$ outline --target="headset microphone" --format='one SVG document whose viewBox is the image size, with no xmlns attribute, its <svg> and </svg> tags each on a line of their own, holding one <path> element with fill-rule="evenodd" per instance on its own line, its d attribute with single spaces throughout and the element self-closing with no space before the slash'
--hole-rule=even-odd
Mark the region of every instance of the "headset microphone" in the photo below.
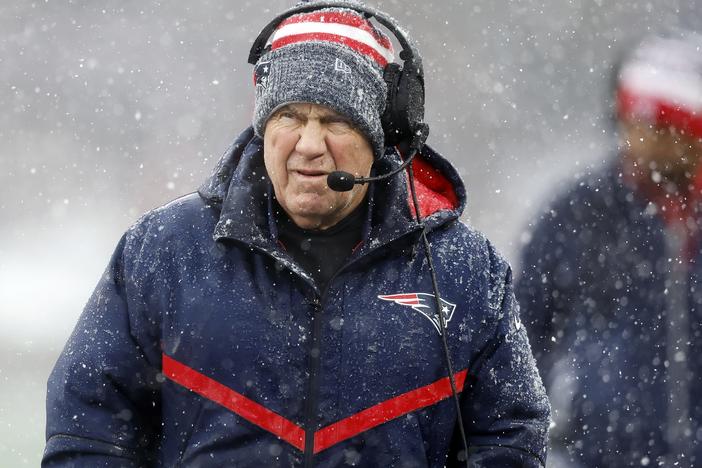
<svg viewBox="0 0 702 468">
<path fill-rule="evenodd" d="M 379 176 L 369 177 L 356 177 L 347 172 L 341 171 L 335 171 L 330 173 L 327 177 L 327 184 L 333 191 L 342 192 L 353 190 L 354 185 L 361 184 L 383 180 L 393 176 L 407 167 L 417 153 L 416 151 L 413 151 L 411 155 L 397 168 L 390 172 Z"/>
<path fill-rule="evenodd" d="M 360 183 L 365 183 L 365 181 L 361 182 L 351 174 L 347 172 L 341 171 L 334 171 L 327 176 L 327 184 L 332 191 L 340 192 L 344 192 L 352 190 L 355 184 Z"/>
<path fill-rule="evenodd" d="M 356 177 L 347 172 L 341 171 L 335 171 L 330 173 L 327 177 L 327 184 L 330 189 L 339 192 L 351 191 L 355 185 L 383 180 L 393 176 L 405 169 L 411 162 L 428 137 L 429 129 L 428 125 L 424 123 L 418 124 L 410 146 L 410 155 L 399 167 L 385 174 L 372 177 Z"/>
</svg>

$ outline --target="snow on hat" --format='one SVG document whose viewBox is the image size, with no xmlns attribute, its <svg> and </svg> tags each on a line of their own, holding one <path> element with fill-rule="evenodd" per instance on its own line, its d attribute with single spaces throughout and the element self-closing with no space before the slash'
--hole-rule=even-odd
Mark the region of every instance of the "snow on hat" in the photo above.
<svg viewBox="0 0 702 468">
<path fill-rule="evenodd" d="M 623 63 L 618 76 L 617 89 L 617 111 L 619 118 L 634 118 L 644 120 L 656 125 L 670 125 L 698 137 L 702 137 L 702 36 L 692 33 L 686 33 L 673 37 L 665 37 L 657 36 L 644 39 L 628 59 Z"/>
<path fill-rule="evenodd" d="M 376 157 L 381 157 L 384 152 L 384 135 L 381 122 L 386 100 L 387 86 L 383 79 L 383 71 L 386 64 L 393 61 L 394 57 L 391 40 L 358 12 L 343 8 L 328 8 L 306 13 L 297 14 L 286 19 L 277 27 L 270 41 L 270 50 L 261 57 L 255 67 L 254 76 L 256 95 L 253 122 L 254 130 L 259 137 L 263 136 L 267 121 L 274 111 L 286 104 L 296 102 L 308 102 L 326 106 L 350 119 L 370 141 Z"/>
</svg>

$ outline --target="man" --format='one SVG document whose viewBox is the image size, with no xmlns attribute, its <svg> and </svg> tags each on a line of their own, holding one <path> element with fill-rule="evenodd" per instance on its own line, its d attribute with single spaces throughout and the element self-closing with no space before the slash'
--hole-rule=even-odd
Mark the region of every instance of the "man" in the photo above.
<svg viewBox="0 0 702 468">
<path fill-rule="evenodd" d="M 694 402 L 702 389 L 701 291 L 699 287 L 702 172 L 702 42 L 697 34 L 686 34 L 647 37 L 622 61 L 616 79 L 617 124 L 621 143 L 619 153 L 603 170 L 586 176 L 554 203 L 538 222 L 525 249 L 517 294 L 538 362 L 554 404 L 554 455 L 561 449 L 566 460 L 556 466 L 611 467 L 642 466 L 702 466 L 702 407 Z"/>
<path fill-rule="evenodd" d="M 340 6 L 293 14 L 276 26 L 269 48 L 257 61 L 253 127 L 244 131 L 222 158 L 212 177 L 196 192 L 149 213 L 124 235 L 49 380 L 45 466 L 433 466 L 451 465 L 533 467 L 544 465 L 549 408 L 514 300 L 509 267 L 485 238 L 458 221 L 465 202 L 465 190 L 454 167 L 426 145 L 414 162 L 422 226 L 413 219 L 406 173 L 341 193 L 328 188 L 328 175 L 341 170 L 358 177 L 386 173 L 400 164 L 399 151 L 386 145 L 381 119 L 388 93 L 382 70 L 392 59 L 392 42 L 369 21 L 355 2 L 344 2 Z M 433 262 L 441 298 L 442 317 L 437 314 L 432 278 L 419 240 L 425 231 L 434 251 Z M 458 418 L 451 385 L 455 386 L 463 423 Z M 449 376 L 444 363 L 448 354 L 456 370 Z M 464 430 L 470 453 L 466 456 L 460 429 Z"/>
</svg>

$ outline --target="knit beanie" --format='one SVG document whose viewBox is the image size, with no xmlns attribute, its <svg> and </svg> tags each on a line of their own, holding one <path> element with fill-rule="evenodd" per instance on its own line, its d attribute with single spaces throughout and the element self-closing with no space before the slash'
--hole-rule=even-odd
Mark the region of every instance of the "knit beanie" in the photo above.
<svg viewBox="0 0 702 468">
<path fill-rule="evenodd" d="M 619 118 L 628 119 L 634 118 L 658 125 L 671 125 L 689 134 L 702 138 L 702 36 L 694 33 L 680 32 L 674 35 L 647 37 L 635 48 L 627 60 L 622 63 L 617 79 L 617 113 Z"/>
<path fill-rule="evenodd" d="M 386 64 L 393 61 L 393 48 L 390 40 L 359 12 L 344 8 L 327 8 L 290 16 L 277 27 L 269 42 L 270 48 L 257 62 L 254 72 L 256 91 L 253 125 L 256 134 L 262 138 L 268 120 L 275 111 L 288 103 L 307 102 L 326 106 L 346 117 L 367 137 L 377 159 L 384 154 L 384 135 L 381 118 L 386 103 L 387 87 L 383 79 L 383 72 Z"/>
</svg>

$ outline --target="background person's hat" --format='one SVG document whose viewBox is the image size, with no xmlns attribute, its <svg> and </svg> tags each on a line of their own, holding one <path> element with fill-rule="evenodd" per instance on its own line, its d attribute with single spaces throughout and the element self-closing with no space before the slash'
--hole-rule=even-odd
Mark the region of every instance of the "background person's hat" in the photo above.
<svg viewBox="0 0 702 468">
<path fill-rule="evenodd" d="M 698 137 L 702 137 L 702 36 L 694 33 L 682 32 L 669 36 L 652 36 L 645 38 L 622 64 L 617 77 L 617 114 L 620 119 L 635 119 L 644 121 L 654 125 L 669 125 Z"/>
</svg>

